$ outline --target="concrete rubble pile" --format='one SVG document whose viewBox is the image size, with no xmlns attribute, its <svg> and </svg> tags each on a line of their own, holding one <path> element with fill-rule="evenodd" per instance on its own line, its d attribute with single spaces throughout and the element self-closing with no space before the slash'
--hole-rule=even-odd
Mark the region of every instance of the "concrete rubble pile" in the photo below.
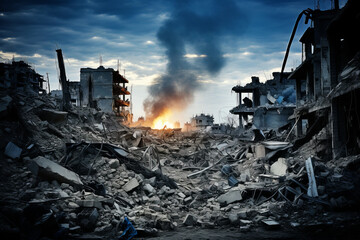
<svg viewBox="0 0 360 240">
<path fill-rule="evenodd" d="M 355 211 L 340 218 L 336 216 L 337 212 L 359 208 L 359 176 L 360 156 L 354 156 L 335 161 L 325 161 L 315 147 L 303 153 L 300 148 L 305 144 L 284 141 L 291 128 L 264 132 L 251 129 L 239 136 L 201 132 L 182 132 L 170 129 L 157 131 L 146 128 L 128 128 L 117 121 L 115 117 L 90 108 L 75 107 L 70 113 L 58 111 L 58 105 L 51 97 L 25 93 L 2 94 L 0 99 L 2 103 L 0 115 L 0 146 L 2 150 L 0 163 L 1 191 L 1 232 L 15 239 L 39 239 L 43 237 L 54 239 L 69 237 L 76 239 L 98 239 L 120 237 L 131 239 L 136 233 L 138 237 L 156 236 L 161 231 L 175 231 L 184 228 L 224 228 L 233 227 L 245 232 L 258 227 L 269 229 L 284 228 L 304 229 L 327 225 L 341 224 L 349 220 L 360 221 Z"/>
</svg>

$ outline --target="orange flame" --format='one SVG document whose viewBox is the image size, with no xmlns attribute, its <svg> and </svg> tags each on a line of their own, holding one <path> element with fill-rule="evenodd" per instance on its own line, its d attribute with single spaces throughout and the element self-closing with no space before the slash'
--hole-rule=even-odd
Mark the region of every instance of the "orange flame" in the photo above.
<svg viewBox="0 0 360 240">
<path fill-rule="evenodd" d="M 152 127 L 154 129 L 174 128 L 174 124 L 169 120 L 171 115 L 172 115 L 170 110 L 168 110 L 156 118 L 155 119 L 153 122 Z"/>
</svg>

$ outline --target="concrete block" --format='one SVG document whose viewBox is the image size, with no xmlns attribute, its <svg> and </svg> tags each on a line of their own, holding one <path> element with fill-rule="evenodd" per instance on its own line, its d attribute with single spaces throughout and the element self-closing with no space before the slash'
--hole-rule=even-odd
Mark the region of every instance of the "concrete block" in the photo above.
<svg viewBox="0 0 360 240">
<path fill-rule="evenodd" d="M 197 218 L 190 214 L 187 214 L 183 222 L 184 225 L 187 226 L 194 226 L 196 224 L 197 220 Z"/>
<path fill-rule="evenodd" d="M 120 165 L 119 160 L 117 159 L 111 159 L 109 162 L 109 166 L 114 169 L 118 168 Z"/>
<path fill-rule="evenodd" d="M 188 204 L 192 201 L 192 197 L 190 196 L 184 199 L 184 204 Z"/>
<path fill-rule="evenodd" d="M 71 184 L 72 185 L 83 185 L 83 184 L 79 176 L 75 173 L 50 160 L 49 160 L 44 157 L 40 156 L 39 156 L 32 160 L 31 159 L 31 164 L 34 166 L 29 169 L 32 171 L 36 168 L 35 172 L 39 172 L 37 173 L 42 176 L 51 180 L 57 180 L 58 182 Z"/>
<path fill-rule="evenodd" d="M 181 198 L 185 198 L 186 196 L 184 193 L 180 192 L 179 191 L 178 196 Z"/>
<path fill-rule="evenodd" d="M 122 188 L 123 188 L 125 192 L 129 192 L 133 190 L 139 186 L 139 183 L 137 179 L 136 178 L 132 178 L 130 181 L 125 184 Z"/>
<path fill-rule="evenodd" d="M 266 150 L 265 146 L 261 144 L 257 144 L 256 146 L 255 144 L 255 157 L 258 158 L 262 158 L 266 156 Z"/>
<path fill-rule="evenodd" d="M 20 157 L 22 150 L 22 149 L 13 143 L 11 142 L 9 142 L 6 147 L 5 150 L 5 155 L 13 159 L 18 159 Z"/>
<path fill-rule="evenodd" d="M 143 190 L 148 193 L 151 194 L 149 193 L 154 193 L 155 191 L 155 190 L 150 184 L 146 184 L 143 186 Z"/>
<path fill-rule="evenodd" d="M 282 176 L 286 175 L 287 169 L 288 169 L 286 159 L 284 158 L 279 158 L 278 161 L 277 161 L 271 165 L 270 170 L 271 173 L 275 175 Z"/>
<path fill-rule="evenodd" d="M 242 200 L 242 194 L 240 190 L 236 189 L 237 190 L 232 190 L 224 194 L 219 196 L 217 200 L 220 204 L 225 204 L 225 205 L 238 201 Z"/>
</svg>

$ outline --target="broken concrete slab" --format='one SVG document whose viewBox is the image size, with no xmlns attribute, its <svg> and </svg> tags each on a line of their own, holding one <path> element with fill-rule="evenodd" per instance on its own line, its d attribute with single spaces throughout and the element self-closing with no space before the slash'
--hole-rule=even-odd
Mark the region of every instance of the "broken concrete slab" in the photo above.
<svg viewBox="0 0 360 240">
<path fill-rule="evenodd" d="M 6 147 L 5 150 L 4 154 L 9 157 L 13 159 L 18 159 L 20 156 L 22 152 L 22 149 L 15 144 L 11 142 L 9 142 Z"/>
<path fill-rule="evenodd" d="M 127 157 L 128 156 L 128 152 L 127 152 L 124 150 L 120 148 L 114 148 L 115 151 L 119 154 L 124 157 Z"/>
<path fill-rule="evenodd" d="M 234 189 L 236 190 L 232 190 L 224 194 L 219 196 L 217 200 L 220 204 L 224 204 L 225 205 L 238 201 L 242 200 L 242 192 L 238 189 Z"/>
<path fill-rule="evenodd" d="M 286 175 L 287 171 L 288 168 L 286 159 L 284 158 L 279 158 L 278 161 L 277 161 L 270 166 L 270 172 L 273 174 L 278 176 L 282 176 Z"/>
<path fill-rule="evenodd" d="M 264 219 L 260 221 L 265 224 L 267 227 L 272 229 L 280 227 L 280 226 L 279 222 L 276 221 L 272 219 Z"/>
<path fill-rule="evenodd" d="M 40 114 L 40 118 L 43 120 L 45 120 L 51 123 L 62 123 L 66 121 L 68 113 L 67 112 L 59 111 L 51 109 L 42 109 L 42 111 Z"/>
<path fill-rule="evenodd" d="M 35 175 L 39 174 L 39 175 L 52 180 L 56 180 L 59 182 L 66 183 L 77 186 L 79 185 L 83 185 L 83 184 L 79 176 L 75 173 L 52 161 L 44 157 L 40 156 L 36 157 L 36 158 L 31 160 L 29 168 Z"/>
<path fill-rule="evenodd" d="M 129 192 L 133 190 L 139 186 L 139 183 L 137 179 L 136 178 L 132 178 L 130 181 L 125 184 L 122 188 L 123 188 L 125 192 Z"/>
</svg>

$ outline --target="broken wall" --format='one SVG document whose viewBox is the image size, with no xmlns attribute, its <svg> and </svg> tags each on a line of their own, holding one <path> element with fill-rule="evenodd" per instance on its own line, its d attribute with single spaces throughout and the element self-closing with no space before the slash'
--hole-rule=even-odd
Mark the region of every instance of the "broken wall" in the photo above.
<svg viewBox="0 0 360 240">
<path fill-rule="evenodd" d="M 286 108 L 274 108 L 270 109 L 264 108 L 257 108 L 254 114 L 253 123 L 257 128 L 265 129 L 268 128 L 278 128 L 287 124 L 289 116 L 293 114 L 294 107 L 288 107 Z"/>
</svg>

